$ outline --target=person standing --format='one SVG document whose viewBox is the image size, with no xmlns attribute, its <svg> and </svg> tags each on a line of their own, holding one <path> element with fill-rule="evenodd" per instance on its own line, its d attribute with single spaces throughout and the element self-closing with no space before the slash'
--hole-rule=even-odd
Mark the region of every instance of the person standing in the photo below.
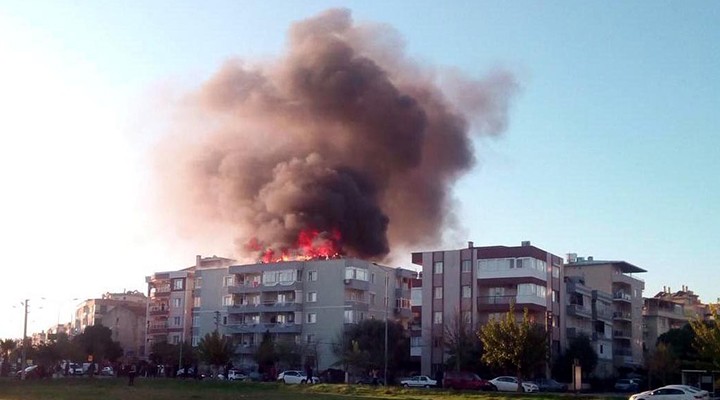
<svg viewBox="0 0 720 400">
<path fill-rule="evenodd" d="M 137 372 L 136 367 L 136 365 L 134 363 L 130 365 L 128 372 L 128 385 L 130 386 L 134 386 L 134 380 Z"/>
</svg>

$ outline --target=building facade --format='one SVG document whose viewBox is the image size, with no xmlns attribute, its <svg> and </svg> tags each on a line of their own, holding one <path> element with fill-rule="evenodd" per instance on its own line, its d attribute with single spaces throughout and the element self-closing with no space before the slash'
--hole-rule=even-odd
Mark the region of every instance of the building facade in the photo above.
<svg viewBox="0 0 720 400">
<path fill-rule="evenodd" d="M 580 277 L 585 285 L 598 291 L 612 294 L 612 340 L 613 363 L 615 368 L 636 368 L 643 365 L 643 347 L 642 316 L 644 281 L 632 275 L 647 271 L 624 261 L 608 261 L 596 260 L 592 257 L 584 258 L 570 253 L 564 269 L 567 277 Z"/>
<path fill-rule="evenodd" d="M 594 377 L 605 378 L 614 375 L 613 358 L 613 298 L 611 293 L 600 291 L 587 286 L 583 278 L 575 276 L 565 276 L 566 294 L 565 298 L 566 310 L 565 326 L 568 343 L 582 334 L 588 338 L 598 357 L 598 362 L 594 372 Z"/>
<path fill-rule="evenodd" d="M 176 344 L 183 342 L 191 337 L 192 293 L 193 287 L 194 267 L 178 271 L 159 272 L 147 277 L 146 282 L 148 286 L 148 300 L 146 312 L 146 326 L 145 343 L 148 354 L 153 344 L 161 342 Z"/>
<path fill-rule="evenodd" d="M 678 329 L 682 328 L 693 319 L 705 319 L 709 312 L 709 306 L 702 303 L 697 295 L 690 291 L 686 286 L 682 286 L 681 290 L 673 293 L 669 287 L 664 287 L 662 292 L 657 293 L 654 297 L 644 299 L 643 314 L 643 335 L 646 351 L 653 352 L 656 346 L 657 340 L 661 335 L 672 329 Z"/>
<path fill-rule="evenodd" d="M 520 319 L 525 308 L 531 319 L 545 326 L 548 333 L 548 345 L 551 358 L 559 354 L 566 335 L 560 324 L 564 321 L 565 308 L 561 306 L 561 297 L 564 293 L 563 259 L 526 242 L 516 247 L 498 246 L 476 247 L 470 241 L 466 249 L 412 253 L 412 262 L 422 268 L 421 313 L 421 370 L 423 374 L 434 374 L 437 370 L 442 369 L 447 357 L 444 346 L 445 326 L 456 318 L 460 318 L 474 328 L 486 323 L 493 318 L 500 318 L 509 311 L 510 305 L 514 303 L 514 311 Z"/>
<path fill-rule="evenodd" d="M 325 260 L 293 261 L 229 266 L 227 277 L 223 277 L 223 286 L 227 288 L 228 294 L 223 296 L 222 303 L 228 316 L 222 328 L 226 334 L 232 336 L 237 344 L 236 365 L 254 365 L 253 356 L 266 332 L 272 335 L 276 343 L 285 341 L 299 345 L 303 350 L 303 364 L 313 365 L 316 370 L 323 370 L 332 366 L 338 360 L 331 349 L 334 344 L 339 343 L 346 326 L 367 319 L 391 319 L 406 322 L 411 318 L 410 297 L 410 281 L 414 275 L 413 271 L 393 268 L 354 258 L 337 258 Z M 203 290 L 207 285 L 203 281 Z"/>
</svg>

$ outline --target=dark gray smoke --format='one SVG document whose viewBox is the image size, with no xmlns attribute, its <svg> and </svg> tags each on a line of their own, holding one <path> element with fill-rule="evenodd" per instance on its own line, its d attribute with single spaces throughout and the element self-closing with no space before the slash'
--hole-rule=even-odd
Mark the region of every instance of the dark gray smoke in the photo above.
<svg viewBox="0 0 720 400">
<path fill-rule="evenodd" d="M 339 232 L 338 247 L 348 255 L 378 259 L 387 255 L 392 245 L 417 245 L 437 240 L 448 223 L 448 203 L 453 183 L 473 166 L 475 161 L 470 134 L 496 134 L 505 129 L 509 99 L 517 87 L 510 74 L 500 73 L 478 81 L 447 73 L 443 75 L 445 85 L 438 84 L 440 74 L 407 60 L 394 32 L 385 26 L 353 24 L 349 10 L 333 9 L 291 26 L 287 54 L 274 62 L 252 66 L 236 60 L 226 63 L 186 104 L 186 110 L 206 128 L 173 135 L 160 147 L 162 180 L 160 186 L 176 219 L 192 219 L 191 227 L 216 222 L 232 224 L 241 252 L 296 248 L 300 231 Z"/>
</svg>

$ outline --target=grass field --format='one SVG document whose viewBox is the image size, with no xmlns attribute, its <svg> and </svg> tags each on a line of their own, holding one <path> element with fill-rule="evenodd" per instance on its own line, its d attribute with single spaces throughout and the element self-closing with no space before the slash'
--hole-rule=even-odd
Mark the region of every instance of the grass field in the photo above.
<svg viewBox="0 0 720 400">
<path fill-rule="evenodd" d="M 125 379 L 66 379 L 43 381 L 21 381 L 3 378 L 0 382 L 0 400 L 187 400 L 198 399 L 221 400 L 237 399 L 250 400 L 308 400 L 312 399 L 327 400 L 368 399 L 421 400 L 502 400 L 506 399 L 519 400 L 526 398 L 537 400 L 559 400 L 575 398 L 574 395 L 557 395 L 535 394 L 528 395 L 488 393 L 456 392 L 431 389 L 404 389 L 396 387 L 380 388 L 352 385 L 287 386 L 273 383 L 248 383 L 213 381 L 189 381 L 159 379 L 155 380 L 137 379 L 134 387 L 129 387 Z M 603 399 L 620 400 L 619 398 L 594 396 L 582 396 L 583 400 Z"/>
</svg>

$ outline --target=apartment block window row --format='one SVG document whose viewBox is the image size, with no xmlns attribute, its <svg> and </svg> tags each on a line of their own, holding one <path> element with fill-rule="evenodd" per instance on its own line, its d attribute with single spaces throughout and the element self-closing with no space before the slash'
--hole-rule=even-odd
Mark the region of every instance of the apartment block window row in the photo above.
<svg viewBox="0 0 720 400">
<path fill-rule="evenodd" d="M 354 279 L 364 281 L 368 281 L 368 273 L 367 269 L 350 266 L 345 268 L 345 279 Z"/>
<path fill-rule="evenodd" d="M 545 286 L 541 286 L 536 284 L 517 284 L 517 292 L 518 296 L 535 296 L 540 298 L 545 299 L 547 295 L 547 289 Z"/>
<path fill-rule="evenodd" d="M 263 285 L 267 286 L 282 285 L 288 285 L 300 280 L 301 275 L 298 270 L 290 269 L 291 270 L 264 271 L 262 275 L 262 281 Z"/>
<path fill-rule="evenodd" d="M 478 260 L 478 273 L 485 271 L 500 271 L 518 268 L 532 269 L 543 272 L 547 272 L 547 263 L 544 261 L 529 257 L 523 258 L 510 258 L 488 259 L 484 259 Z M 558 278 L 559 276 L 559 270 L 558 272 Z"/>
</svg>

